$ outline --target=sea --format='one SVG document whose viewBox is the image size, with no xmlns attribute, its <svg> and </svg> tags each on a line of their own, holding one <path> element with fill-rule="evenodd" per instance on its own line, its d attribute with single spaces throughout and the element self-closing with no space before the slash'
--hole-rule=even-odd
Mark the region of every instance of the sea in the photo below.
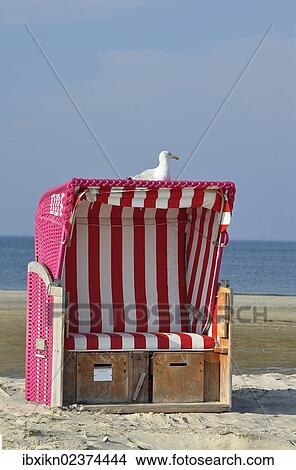
<svg viewBox="0 0 296 470">
<path fill-rule="evenodd" d="M 236 293 L 278 295 L 296 295 L 296 242 L 276 241 L 244 241 L 232 240 L 224 250 L 220 278 L 229 280 L 231 285 Z M 26 272 L 28 262 L 34 259 L 34 237 L 2 237 L 0 239 L 0 290 L 26 290 Z"/>
</svg>

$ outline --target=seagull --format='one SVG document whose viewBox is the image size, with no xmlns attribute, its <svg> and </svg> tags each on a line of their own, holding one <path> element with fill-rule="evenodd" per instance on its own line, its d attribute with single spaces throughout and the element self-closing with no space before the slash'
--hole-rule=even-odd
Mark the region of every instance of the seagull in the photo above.
<svg viewBox="0 0 296 470">
<path fill-rule="evenodd" d="M 129 179 L 136 180 L 170 180 L 169 170 L 169 166 L 168 161 L 172 159 L 179 160 L 179 157 L 173 154 L 166 150 L 160 152 L 159 157 L 159 164 L 156 168 L 150 169 L 145 170 L 141 173 L 132 177 L 127 178 Z"/>
</svg>

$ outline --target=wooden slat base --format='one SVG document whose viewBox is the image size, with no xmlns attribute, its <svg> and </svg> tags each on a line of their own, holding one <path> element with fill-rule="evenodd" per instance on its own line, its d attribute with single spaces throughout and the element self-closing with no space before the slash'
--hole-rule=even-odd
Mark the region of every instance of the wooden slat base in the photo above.
<svg viewBox="0 0 296 470">
<path fill-rule="evenodd" d="M 108 405 L 83 405 L 83 410 L 90 411 L 101 411 L 110 414 L 149 413 L 147 412 L 158 413 L 195 413 L 199 412 L 210 413 L 217 413 L 230 411 L 230 407 L 228 404 L 224 404 L 220 402 L 204 402 L 202 403 L 159 403 L 137 404 Z"/>
<path fill-rule="evenodd" d="M 144 352 L 91 352 L 73 353 L 69 352 L 65 354 L 64 387 L 64 405 L 79 403 L 86 409 L 102 410 L 107 413 L 161 412 L 166 413 L 189 412 L 214 412 L 229 411 L 231 404 L 231 384 L 230 355 L 213 352 L 156 352 L 152 353 Z M 112 367 L 112 381 L 94 381 L 94 369 L 106 365 Z"/>
</svg>

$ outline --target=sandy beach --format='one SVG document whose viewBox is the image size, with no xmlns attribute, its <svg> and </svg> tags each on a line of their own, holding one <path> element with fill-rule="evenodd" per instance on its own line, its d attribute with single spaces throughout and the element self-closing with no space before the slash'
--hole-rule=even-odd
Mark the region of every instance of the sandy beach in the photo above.
<svg viewBox="0 0 296 470">
<path fill-rule="evenodd" d="M 235 296 L 235 310 L 233 324 L 233 412 L 220 414 L 154 414 L 112 415 L 87 411 L 80 407 L 69 409 L 49 409 L 39 405 L 29 404 L 24 401 L 24 349 L 25 327 L 25 292 L 0 291 L 0 432 L 3 436 L 3 448 L 37 449 L 223 449 L 296 449 L 296 297 L 243 295 Z"/>
</svg>

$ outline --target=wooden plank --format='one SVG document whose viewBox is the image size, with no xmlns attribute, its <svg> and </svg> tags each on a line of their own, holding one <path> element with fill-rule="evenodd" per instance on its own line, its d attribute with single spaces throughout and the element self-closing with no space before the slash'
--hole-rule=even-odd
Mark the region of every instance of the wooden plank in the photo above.
<svg viewBox="0 0 296 470">
<path fill-rule="evenodd" d="M 137 401 L 138 397 L 143 386 L 143 384 L 147 375 L 146 373 L 142 372 L 141 376 L 140 377 L 134 393 L 132 399 L 135 403 Z"/>
<path fill-rule="evenodd" d="M 157 352 L 153 354 L 153 403 L 175 403 L 177 402 L 190 403 L 202 402 L 204 398 L 204 357 L 203 353 L 193 352 Z"/>
<path fill-rule="evenodd" d="M 216 353 L 223 354 L 228 354 L 229 351 L 227 347 L 215 346 L 214 348 L 214 352 Z"/>
<path fill-rule="evenodd" d="M 222 348 L 226 348 L 229 349 L 229 338 L 220 338 L 220 345 Z"/>
<path fill-rule="evenodd" d="M 53 282 L 53 279 L 46 266 L 36 261 L 30 261 L 28 265 L 28 272 L 36 273 L 42 279 L 48 289 Z"/>
<path fill-rule="evenodd" d="M 201 402 L 203 403 L 158 403 L 136 404 L 108 405 L 86 405 L 82 408 L 87 411 L 104 411 L 104 413 L 126 414 L 129 413 L 150 413 L 148 412 L 157 413 L 196 413 L 200 412 L 205 413 L 213 413 L 226 412 L 230 410 L 229 406 L 226 404 L 222 404 L 219 402 L 213 402 L 207 403 Z"/>
<path fill-rule="evenodd" d="M 108 403 L 128 403 L 129 397 L 128 377 L 129 373 L 129 352 L 111 353 L 89 353 L 83 352 L 77 354 L 77 403 L 91 404 Z M 95 365 L 97 369 L 104 367 L 109 369 L 112 368 L 112 380 L 94 381 L 94 371 Z"/>
<path fill-rule="evenodd" d="M 204 355 L 204 360 L 208 362 L 209 363 L 219 363 L 219 355 L 214 353 L 210 351 L 211 352 L 205 352 Z"/>
<path fill-rule="evenodd" d="M 220 287 L 218 291 L 217 304 L 217 334 L 218 338 L 229 338 L 229 325 L 231 310 L 230 312 L 231 300 L 230 298 L 231 294 L 231 289 L 229 288 Z"/>
<path fill-rule="evenodd" d="M 63 390 L 63 405 L 70 405 L 76 403 L 76 382 L 77 376 L 76 355 L 77 353 L 65 350 L 64 359 L 64 370 L 63 381 L 64 385 Z"/>
<path fill-rule="evenodd" d="M 221 338 L 220 342 L 222 347 L 228 347 L 228 355 L 222 354 L 219 355 L 220 361 L 220 399 L 221 403 L 226 403 L 231 409 L 232 399 L 232 370 L 231 353 L 232 355 L 231 346 L 231 317 L 233 302 L 233 293 L 232 289 L 228 288 L 223 288 L 224 295 L 226 295 L 225 303 L 228 314 L 228 339 Z"/>
<path fill-rule="evenodd" d="M 220 363 L 219 354 L 213 352 L 209 352 L 204 354 L 204 402 L 216 402 L 220 400 Z"/>
<path fill-rule="evenodd" d="M 50 291 L 48 295 L 54 295 L 52 330 L 52 372 L 51 395 L 51 406 L 59 407 L 63 405 L 63 373 L 64 351 L 64 325 L 65 303 L 65 295 L 63 287 L 53 286 L 52 293 Z"/>
<path fill-rule="evenodd" d="M 134 402 L 134 396 L 140 379 L 143 373 L 145 377 L 140 388 L 139 388 L 136 400 L 137 403 L 147 403 L 149 400 L 149 352 L 140 351 L 138 352 L 130 352 L 129 355 L 129 402 Z"/>
<path fill-rule="evenodd" d="M 222 403 L 229 404 L 231 407 L 231 396 L 232 392 L 231 377 L 231 366 L 230 359 L 229 355 L 220 355 L 220 400 Z"/>
</svg>

